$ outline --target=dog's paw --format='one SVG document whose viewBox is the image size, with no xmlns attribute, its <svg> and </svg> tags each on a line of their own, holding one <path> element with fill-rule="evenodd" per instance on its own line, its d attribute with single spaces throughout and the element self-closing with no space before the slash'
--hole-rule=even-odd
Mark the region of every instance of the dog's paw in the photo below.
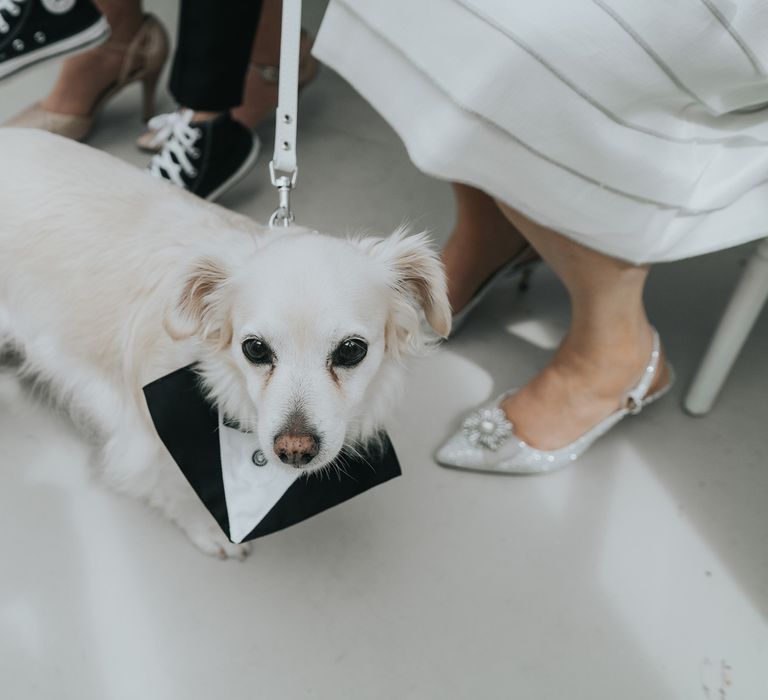
<svg viewBox="0 0 768 700">
<path fill-rule="evenodd" d="M 244 560 L 251 551 L 251 543 L 233 544 L 221 530 L 217 524 L 209 524 L 204 522 L 185 528 L 185 532 L 195 546 L 204 553 L 211 556 L 215 556 L 223 560 L 228 559 L 235 559 Z"/>
</svg>

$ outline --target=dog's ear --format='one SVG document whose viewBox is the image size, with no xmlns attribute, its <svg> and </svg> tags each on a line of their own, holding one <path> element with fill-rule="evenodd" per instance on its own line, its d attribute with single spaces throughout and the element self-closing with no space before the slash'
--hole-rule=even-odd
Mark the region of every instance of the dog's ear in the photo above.
<svg viewBox="0 0 768 700">
<path fill-rule="evenodd" d="M 232 340 L 232 328 L 230 319 L 228 287 L 229 273 L 225 264 L 210 257 L 204 257 L 195 261 L 182 280 L 179 294 L 173 301 L 164 318 L 164 326 L 167 333 L 176 341 L 196 336 L 219 347 L 225 347 Z"/>
<path fill-rule="evenodd" d="M 363 243 L 372 255 L 383 262 L 387 266 L 390 276 L 390 284 L 399 296 L 414 308 L 423 310 L 427 321 L 433 330 L 441 337 L 446 338 L 450 332 L 452 316 L 447 295 L 445 273 L 440 259 L 431 246 L 428 235 L 424 232 L 408 236 L 406 228 L 401 228 L 386 238 Z"/>
</svg>

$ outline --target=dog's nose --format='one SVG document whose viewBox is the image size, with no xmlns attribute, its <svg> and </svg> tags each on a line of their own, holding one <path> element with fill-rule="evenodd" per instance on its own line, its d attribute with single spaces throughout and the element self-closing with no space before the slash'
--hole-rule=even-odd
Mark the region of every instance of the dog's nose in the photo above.
<svg viewBox="0 0 768 700">
<path fill-rule="evenodd" d="M 309 464 L 319 451 L 319 442 L 316 436 L 309 434 L 286 434 L 276 436 L 274 443 L 274 451 L 283 463 L 290 464 L 297 468 L 301 468 Z"/>
</svg>

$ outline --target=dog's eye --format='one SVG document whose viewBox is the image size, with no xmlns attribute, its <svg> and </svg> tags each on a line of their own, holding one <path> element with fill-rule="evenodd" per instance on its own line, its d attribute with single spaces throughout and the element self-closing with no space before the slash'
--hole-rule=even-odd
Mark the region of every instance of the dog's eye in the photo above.
<svg viewBox="0 0 768 700">
<path fill-rule="evenodd" d="M 242 351 L 247 360 L 253 364 L 273 364 L 274 360 L 274 354 L 270 347 L 262 340 L 258 338 L 247 338 L 242 344 Z"/>
<path fill-rule="evenodd" d="M 333 366 L 350 368 L 359 364 L 366 356 L 368 347 L 365 341 L 357 338 L 353 338 L 342 341 L 334 351 L 331 358 Z"/>
</svg>

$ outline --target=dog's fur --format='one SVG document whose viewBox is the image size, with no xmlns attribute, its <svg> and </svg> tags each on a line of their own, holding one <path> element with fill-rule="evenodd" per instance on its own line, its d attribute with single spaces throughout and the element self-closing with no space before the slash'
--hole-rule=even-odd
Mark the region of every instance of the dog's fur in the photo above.
<svg viewBox="0 0 768 700">
<path fill-rule="evenodd" d="M 255 431 L 269 461 L 284 468 L 271 447 L 276 436 L 297 414 L 320 438 L 320 451 L 307 469 L 324 468 L 345 448 L 354 448 L 374 436 L 398 395 L 402 360 L 426 347 L 419 312 L 441 337 L 449 334 L 450 314 L 442 268 L 423 235 L 407 236 L 400 231 L 385 239 L 341 239 L 299 230 L 274 231 L 171 187 L 103 153 L 39 131 L 0 128 L 0 361 L 43 384 L 98 436 L 98 462 L 111 486 L 149 501 L 179 525 L 201 549 L 211 554 L 243 556 L 248 546 L 230 544 L 193 493 L 161 445 L 148 416 L 141 389 L 152 380 L 197 360 L 206 390 L 228 416 Z M 329 359 L 338 342 L 353 336 L 369 343 L 367 356 L 355 369 L 334 368 Z M 240 346 L 245 338 L 264 338 L 274 351 L 275 363 L 255 366 L 247 361 Z"/>
</svg>

